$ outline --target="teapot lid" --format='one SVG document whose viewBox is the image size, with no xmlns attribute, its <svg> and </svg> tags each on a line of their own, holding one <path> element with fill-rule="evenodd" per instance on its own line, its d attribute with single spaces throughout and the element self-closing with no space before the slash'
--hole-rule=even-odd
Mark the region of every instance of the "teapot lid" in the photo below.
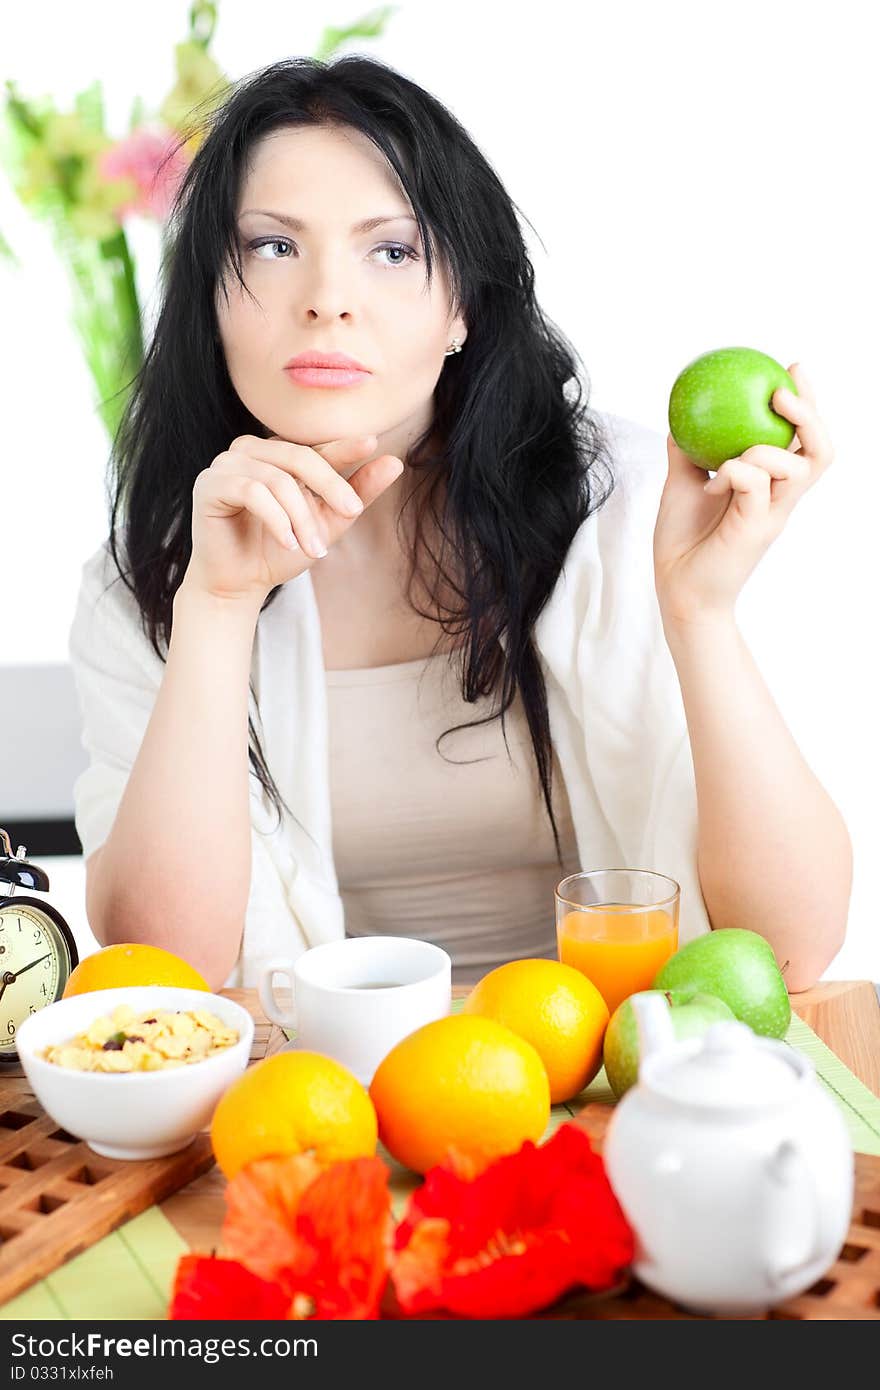
<svg viewBox="0 0 880 1390">
<path fill-rule="evenodd" d="M 750 1027 L 740 1021 L 724 1020 L 712 1024 L 701 1038 L 675 1044 L 658 1054 L 646 1058 L 640 1075 L 654 1092 L 681 1103 L 724 1108 L 762 1106 L 786 1103 L 791 1099 L 794 1087 L 803 1079 L 806 1071 L 797 1053 L 777 1041 L 757 1036 Z"/>
</svg>

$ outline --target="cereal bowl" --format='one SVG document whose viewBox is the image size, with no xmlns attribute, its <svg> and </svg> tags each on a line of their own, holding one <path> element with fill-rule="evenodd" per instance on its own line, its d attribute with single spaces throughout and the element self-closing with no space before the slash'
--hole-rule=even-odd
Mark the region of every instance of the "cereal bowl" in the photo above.
<svg viewBox="0 0 880 1390">
<path fill-rule="evenodd" d="M 59 1126 L 87 1143 L 98 1153 L 116 1159 L 149 1159 L 173 1153 L 187 1146 L 210 1122 L 219 1098 L 249 1063 L 255 1025 L 248 1011 L 228 998 L 204 991 L 162 986 L 145 986 L 101 990 L 56 1001 L 22 1022 L 15 1039 L 21 1064 L 38 1102 Z M 238 1040 L 209 1055 L 165 1069 L 108 1073 L 72 1069 L 40 1056 L 46 1048 L 70 1042 L 122 1005 L 127 1005 L 137 1016 L 148 1010 L 179 1012 L 195 1010 L 207 1012 L 238 1032 Z"/>
</svg>

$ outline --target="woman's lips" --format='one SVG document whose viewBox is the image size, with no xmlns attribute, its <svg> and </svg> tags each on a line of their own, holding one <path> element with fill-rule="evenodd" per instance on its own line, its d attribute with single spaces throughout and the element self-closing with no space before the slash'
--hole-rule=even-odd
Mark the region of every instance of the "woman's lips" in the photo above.
<svg viewBox="0 0 880 1390">
<path fill-rule="evenodd" d="M 337 368 L 304 366 L 302 367 L 289 367 L 284 369 L 290 379 L 300 385 L 312 387 L 339 387 L 356 385 L 366 381 L 370 374 L 368 371 L 345 368 Z"/>
</svg>

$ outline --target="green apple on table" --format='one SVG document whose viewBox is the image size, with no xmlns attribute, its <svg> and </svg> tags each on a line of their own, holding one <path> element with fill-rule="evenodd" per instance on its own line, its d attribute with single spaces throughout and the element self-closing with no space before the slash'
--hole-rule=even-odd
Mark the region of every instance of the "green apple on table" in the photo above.
<svg viewBox="0 0 880 1390">
<path fill-rule="evenodd" d="M 671 389 L 668 410 L 670 432 L 674 441 L 693 463 L 708 470 L 717 470 L 723 462 L 739 456 L 750 447 L 763 443 L 787 449 L 795 434 L 795 425 L 774 410 L 771 403 L 774 392 L 782 386 L 798 395 L 796 384 L 786 369 L 771 356 L 749 347 L 731 346 L 707 352 L 695 358 L 679 373 Z"/>
<path fill-rule="evenodd" d="M 637 1022 L 631 1002 L 632 994 L 622 1001 L 612 1015 L 607 1026 L 603 1046 L 603 1060 L 609 1085 L 618 1100 L 637 1081 L 640 1061 L 640 1051 Z M 713 1023 L 734 1018 L 733 1012 L 724 1001 L 714 995 L 686 990 L 665 990 L 655 988 L 636 993 L 662 995 L 667 999 L 676 1040 L 702 1036 Z"/>
<path fill-rule="evenodd" d="M 682 990 L 712 994 L 723 1000 L 733 1012 L 735 1018 L 749 1025 L 755 1033 L 781 1039 L 788 1029 L 791 1018 L 790 1000 L 783 976 L 769 942 L 757 932 L 738 928 L 724 928 L 710 931 L 685 944 L 666 961 L 654 978 L 653 988 L 664 990 Z"/>
</svg>

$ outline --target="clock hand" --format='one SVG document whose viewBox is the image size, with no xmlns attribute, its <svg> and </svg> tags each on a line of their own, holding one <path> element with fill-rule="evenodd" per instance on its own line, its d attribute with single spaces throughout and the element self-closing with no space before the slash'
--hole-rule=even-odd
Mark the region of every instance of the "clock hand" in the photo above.
<svg viewBox="0 0 880 1390">
<path fill-rule="evenodd" d="M 12 980 L 5 981 L 4 983 L 10 983 L 31 968 L 40 963 L 51 955 L 51 952 L 47 952 L 41 957 L 29 963 L 20 969 L 12 976 Z M 2 993 L 0 993 L 0 997 L 2 997 Z"/>
<path fill-rule="evenodd" d="M 3 995 L 7 986 L 12 983 L 21 975 L 50 956 L 52 952 L 47 952 L 41 957 L 29 963 L 16 972 L 4 971 L 2 978 L 2 983 L 0 983 L 0 1000 L 2 1000 Z"/>
</svg>

